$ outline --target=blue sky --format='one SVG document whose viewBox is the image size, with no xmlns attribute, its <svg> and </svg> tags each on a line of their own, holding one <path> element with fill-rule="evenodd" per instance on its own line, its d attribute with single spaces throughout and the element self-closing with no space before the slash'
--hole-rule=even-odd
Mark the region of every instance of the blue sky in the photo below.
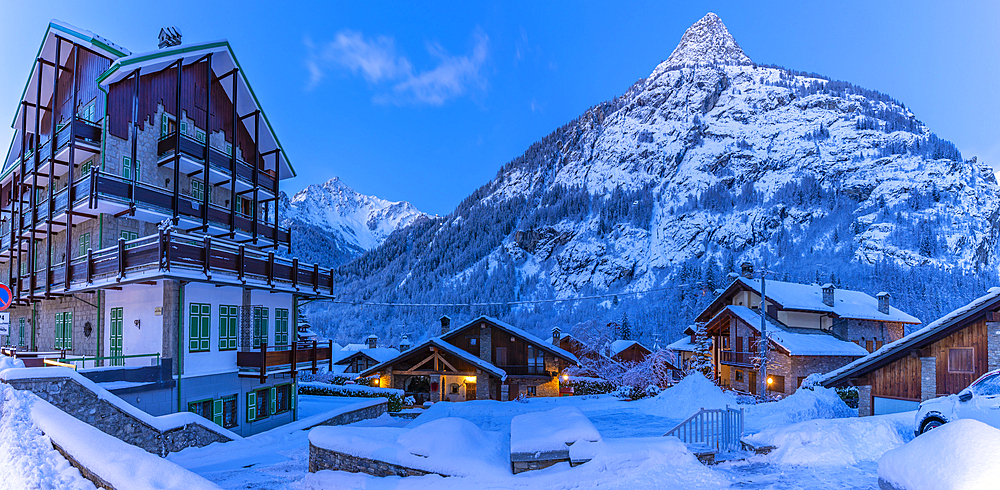
<svg viewBox="0 0 1000 490">
<path fill-rule="evenodd" d="M 229 38 L 299 176 L 282 184 L 290 192 L 337 176 L 359 191 L 392 200 L 408 200 L 425 212 L 445 214 L 531 144 L 591 106 L 619 95 L 668 56 L 687 27 L 709 11 L 718 13 L 751 60 L 819 73 L 887 93 L 904 103 L 937 134 L 956 143 L 963 153 L 1000 168 L 1000 94 L 995 87 L 1000 74 L 1000 2 L 862 1 L 818 2 L 662 2 L 436 2 L 430 7 L 411 2 L 232 2 L 228 1 L 102 2 L 31 2 L 0 0 L 0 145 L 8 145 L 12 132 L 8 127 L 46 23 L 53 17 L 95 32 L 136 52 L 154 50 L 160 26 L 179 26 L 188 42 Z"/>
</svg>

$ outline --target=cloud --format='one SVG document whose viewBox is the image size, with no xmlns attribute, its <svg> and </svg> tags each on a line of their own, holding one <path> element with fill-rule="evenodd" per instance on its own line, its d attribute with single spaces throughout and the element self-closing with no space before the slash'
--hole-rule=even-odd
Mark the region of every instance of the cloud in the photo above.
<svg viewBox="0 0 1000 490">
<path fill-rule="evenodd" d="M 441 44 L 428 42 L 425 47 L 437 66 L 422 71 L 416 69 L 409 59 L 398 53 L 393 38 L 385 36 L 366 38 L 359 32 L 344 30 L 337 33 L 333 40 L 317 47 L 309 38 L 304 39 L 309 55 L 305 63 L 309 74 L 308 89 L 313 89 L 319 85 L 330 71 L 347 71 L 356 76 L 361 75 L 376 90 L 372 100 L 377 103 L 438 105 L 467 94 L 474 90 L 485 90 L 486 80 L 482 72 L 489 57 L 489 38 L 478 28 L 473 34 L 474 44 L 469 54 L 460 56 L 451 55 Z"/>
</svg>

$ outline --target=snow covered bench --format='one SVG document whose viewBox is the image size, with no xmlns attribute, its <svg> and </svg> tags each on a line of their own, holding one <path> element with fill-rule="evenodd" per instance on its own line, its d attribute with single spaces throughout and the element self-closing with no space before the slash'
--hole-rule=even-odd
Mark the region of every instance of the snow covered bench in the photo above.
<svg viewBox="0 0 1000 490">
<path fill-rule="evenodd" d="M 560 407 L 551 410 L 527 413 L 514 417 L 511 422 L 511 431 L 510 460 L 513 473 L 542 469 L 561 462 L 568 462 L 573 466 L 584 463 L 593 458 L 596 447 L 601 441 L 600 434 L 590 421 L 577 407 Z"/>
</svg>

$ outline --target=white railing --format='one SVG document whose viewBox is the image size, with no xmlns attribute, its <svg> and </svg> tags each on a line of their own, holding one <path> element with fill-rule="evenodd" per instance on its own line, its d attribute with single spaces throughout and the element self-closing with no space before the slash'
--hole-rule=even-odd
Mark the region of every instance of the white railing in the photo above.
<svg viewBox="0 0 1000 490">
<path fill-rule="evenodd" d="M 732 409 L 728 406 L 724 409 L 702 409 L 663 435 L 666 436 L 676 436 L 683 442 L 689 445 L 703 446 L 715 451 L 730 451 L 739 450 L 744 428 L 744 409 Z"/>
</svg>

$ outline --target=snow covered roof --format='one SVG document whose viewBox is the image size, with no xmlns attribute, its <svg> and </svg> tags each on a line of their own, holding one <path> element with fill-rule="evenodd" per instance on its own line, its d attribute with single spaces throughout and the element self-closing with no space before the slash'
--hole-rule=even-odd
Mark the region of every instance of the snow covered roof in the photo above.
<svg viewBox="0 0 1000 490">
<path fill-rule="evenodd" d="M 834 289 L 834 306 L 829 306 L 823 302 L 823 292 L 821 286 L 769 280 L 766 283 L 766 294 L 768 300 L 777 304 L 783 309 L 827 313 L 831 313 L 841 318 L 897 322 L 912 324 L 919 324 L 920 320 L 890 305 L 888 315 L 878 310 L 878 299 L 862 292 L 843 289 Z M 733 290 L 741 287 L 760 294 L 760 279 L 747 279 L 741 276 L 736 278 L 723 294 L 704 310 L 702 315 L 718 307 L 718 302 L 729 295 Z"/>
<path fill-rule="evenodd" d="M 650 350 L 638 342 L 633 340 L 617 340 L 612 342 L 610 348 L 610 354 L 612 357 L 618 355 L 618 354 L 634 345 L 638 345 L 643 349 L 647 351 L 652 352 Z"/>
<path fill-rule="evenodd" d="M 825 375 L 820 379 L 820 383 L 826 387 L 837 386 L 850 378 L 859 376 L 879 368 L 909 354 L 911 350 L 935 341 L 946 336 L 963 327 L 965 321 L 987 311 L 994 311 L 1000 304 L 1000 288 L 994 287 L 986 294 L 961 307 L 920 329 L 911 333 L 896 341 L 886 344 L 881 348 L 870 354 Z"/>
<path fill-rule="evenodd" d="M 335 360 L 335 364 L 349 363 L 347 362 L 354 357 L 363 355 L 368 357 L 377 362 L 382 362 L 394 358 L 400 354 L 399 350 L 393 348 L 378 347 L 374 348 L 367 348 L 348 351 L 346 349 L 341 352 L 347 352 L 349 354 L 340 358 L 339 360 Z M 348 344 L 351 345 L 358 345 L 356 344 Z"/>
<path fill-rule="evenodd" d="M 670 344 L 665 348 L 668 350 L 690 352 L 695 352 L 696 344 L 691 341 L 690 335 L 685 335 L 685 336 L 674 342 Z"/>
<path fill-rule="evenodd" d="M 499 320 L 493 317 L 485 316 L 480 316 L 474 320 L 439 337 L 446 341 L 459 335 L 459 333 L 484 321 L 489 323 L 527 341 L 540 348 L 574 363 L 575 364 L 579 362 L 578 358 L 573 354 L 538 337 L 521 329 Z"/>
<path fill-rule="evenodd" d="M 561 333 L 560 336 L 559 340 L 561 341 L 571 337 L 573 336 L 569 333 Z M 550 337 L 549 342 L 551 344 L 556 345 L 555 343 L 555 339 Z"/>
<path fill-rule="evenodd" d="M 839 339 L 831 334 L 816 329 L 798 328 L 792 328 L 774 323 L 771 319 L 767 319 L 767 329 L 769 338 L 776 344 L 793 356 L 864 356 L 868 354 L 867 350 L 857 344 Z M 741 319 L 759 333 L 761 318 L 758 313 L 744 306 L 737 306 L 729 305 L 715 317 L 718 318 L 729 313 Z"/>
<path fill-rule="evenodd" d="M 504 370 L 486 361 L 481 359 L 462 349 L 456 347 L 442 339 L 442 337 L 434 337 L 402 353 L 397 352 L 396 356 L 385 360 L 374 366 L 360 373 L 358 377 L 363 377 L 371 375 L 413 353 L 430 346 L 434 346 L 443 350 L 503 380 L 508 376 Z"/>
</svg>

